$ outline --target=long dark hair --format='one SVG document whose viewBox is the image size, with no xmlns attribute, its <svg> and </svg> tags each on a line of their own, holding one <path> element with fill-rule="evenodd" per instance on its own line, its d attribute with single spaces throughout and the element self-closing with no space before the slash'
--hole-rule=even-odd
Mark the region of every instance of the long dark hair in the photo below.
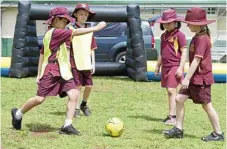
<svg viewBox="0 0 227 149">
<path fill-rule="evenodd" d="M 181 22 L 176 22 L 176 27 L 174 28 L 180 29 L 181 27 Z M 160 23 L 160 28 L 161 30 L 165 30 L 165 29 L 162 23 Z"/>
<path fill-rule="evenodd" d="M 204 29 L 206 34 L 210 37 L 210 31 L 207 25 L 206 25 Z"/>
<path fill-rule="evenodd" d="M 206 34 L 210 39 L 210 44 L 212 47 L 212 40 L 210 36 L 210 31 L 207 25 L 203 25 L 205 26 L 200 26 L 201 30 L 199 33 L 200 34 L 204 34 L 202 35 Z"/>
<path fill-rule="evenodd" d="M 207 34 L 210 38 L 210 31 L 207 25 L 203 25 L 205 26 L 200 26 L 201 29 L 200 34 Z"/>
</svg>

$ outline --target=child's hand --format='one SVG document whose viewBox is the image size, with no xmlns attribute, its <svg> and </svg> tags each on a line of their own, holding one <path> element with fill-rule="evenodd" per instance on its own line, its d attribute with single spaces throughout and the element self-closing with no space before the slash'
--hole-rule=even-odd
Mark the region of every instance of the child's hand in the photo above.
<svg viewBox="0 0 227 149">
<path fill-rule="evenodd" d="M 96 30 L 97 31 L 98 31 L 104 28 L 105 26 L 106 28 L 106 22 L 102 21 L 100 22 L 95 26 Z"/>
<path fill-rule="evenodd" d="M 177 78 L 181 78 L 183 75 L 183 69 L 179 67 L 178 68 L 175 74 Z"/>
<path fill-rule="evenodd" d="M 182 84 L 181 88 L 183 89 L 187 89 L 189 85 L 189 79 L 185 78 L 184 79 L 182 82 Z"/>
<path fill-rule="evenodd" d="M 155 72 L 155 76 L 158 77 L 159 75 L 160 68 L 158 67 L 156 67 Z"/>
<path fill-rule="evenodd" d="M 95 72 L 95 66 L 93 65 L 92 67 L 91 74 L 94 74 Z"/>
<path fill-rule="evenodd" d="M 39 84 L 40 78 L 41 77 L 37 76 L 36 81 L 37 84 Z"/>
</svg>

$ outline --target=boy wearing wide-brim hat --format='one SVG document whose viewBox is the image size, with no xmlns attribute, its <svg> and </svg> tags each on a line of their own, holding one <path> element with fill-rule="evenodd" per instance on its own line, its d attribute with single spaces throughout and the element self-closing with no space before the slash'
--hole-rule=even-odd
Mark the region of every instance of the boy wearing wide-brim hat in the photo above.
<svg viewBox="0 0 227 149">
<path fill-rule="evenodd" d="M 77 19 L 76 14 L 74 13 L 76 13 L 80 10 L 85 10 L 90 14 L 86 17 L 88 18 L 84 20 L 86 20 L 84 23 L 87 21 L 91 21 L 93 18 L 94 16 L 95 18 L 96 13 L 90 10 L 90 8 L 88 4 L 78 3 L 80 4 L 77 4 L 71 16 L 72 17 L 76 19 Z"/>
<path fill-rule="evenodd" d="M 65 29 L 66 25 L 74 20 L 69 14 L 68 10 L 63 7 L 58 7 L 51 10 L 49 14 L 49 19 L 45 22 L 52 27 L 45 34 L 43 41 L 44 48 L 40 53 L 37 80 L 38 88 L 36 96 L 29 99 L 25 102 L 23 106 L 18 109 L 14 107 L 11 111 L 12 119 L 12 126 L 17 130 L 21 129 L 22 118 L 23 114 L 24 114 L 36 106 L 37 106 L 45 101 L 46 97 L 51 96 L 56 96 L 63 93 L 67 94 L 69 98 L 67 105 L 66 119 L 64 125 L 60 128 L 60 133 L 64 134 L 75 135 L 80 135 L 80 132 L 73 127 L 72 122 L 73 117 L 77 102 L 77 99 L 79 95 L 79 91 L 76 87 L 71 70 L 71 67 L 69 62 L 69 58 L 70 42 L 72 37 L 78 35 L 88 33 L 99 30 L 106 26 L 105 22 L 100 23 L 95 27 L 87 29 L 78 29 L 74 31 L 68 30 Z"/>
<path fill-rule="evenodd" d="M 90 116 L 91 112 L 87 105 L 87 102 L 93 86 L 92 76 L 95 72 L 95 49 L 97 49 L 97 46 L 96 41 L 93 35 L 92 35 L 88 37 L 81 36 L 81 39 L 78 35 L 77 39 L 73 39 L 72 42 L 72 48 L 73 50 L 71 54 L 71 58 L 72 72 L 74 76 L 74 79 L 76 83 L 80 88 L 85 87 L 83 95 L 83 99 L 81 104 L 78 103 L 77 108 L 75 112 L 75 117 L 79 117 L 80 115 L 80 109 L 84 114 L 86 116 Z M 88 4 L 84 4 L 78 3 L 80 4 L 77 4 L 71 16 L 77 21 L 75 23 L 68 27 L 73 30 L 73 29 L 80 28 L 85 28 L 89 27 L 87 23 L 86 22 L 91 20 L 95 15 L 96 13 L 90 10 L 90 8 Z M 85 47 L 88 46 L 90 47 Z"/>
<path fill-rule="evenodd" d="M 211 23 L 215 22 L 215 20 L 207 20 L 206 16 L 206 12 L 203 8 L 195 7 L 188 10 L 186 14 L 185 20 L 183 20 L 195 35 L 192 39 L 189 49 L 189 58 L 190 66 L 187 74 L 184 79 L 182 83 L 182 87 L 179 92 L 176 99 L 176 126 L 169 130 L 164 131 L 164 135 L 169 138 L 183 138 L 183 131 L 184 109 L 184 102 L 189 98 L 191 98 L 193 102 L 197 104 L 201 104 L 208 116 L 213 128 L 213 132 L 209 135 L 200 139 L 207 142 L 210 141 L 224 141 L 224 135 L 221 130 L 219 119 L 219 117 L 211 102 L 211 85 L 215 82 L 212 73 L 212 67 L 211 48 L 210 33 L 207 25 Z"/>
<path fill-rule="evenodd" d="M 175 125 L 176 123 L 176 104 L 175 100 L 177 93 L 177 88 L 183 79 L 184 72 L 183 74 L 184 67 L 187 57 L 187 50 L 186 48 L 187 44 L 185 34 L 179 30 L 181 26 L 180 20 L 181 22 L 182 18 L 182 17 L 177 16 L 176 10 L 174 9 L 168 9 L 163 12 L 162 17 L 157 20 L 156 22 L 161 24 L 160 25 L 161 30 L 165 30 L 165 31 L 161 36 L 161 43 L 160 56 L 159 56 L 155 71 L 155 75 L 158 76 L 161 68 L 161 87 L 165 88 L 167 92 L 168 100 L 168 113 L 167 117 L 163 120 L 164 124 L 171 125 Z"/>
</svg>

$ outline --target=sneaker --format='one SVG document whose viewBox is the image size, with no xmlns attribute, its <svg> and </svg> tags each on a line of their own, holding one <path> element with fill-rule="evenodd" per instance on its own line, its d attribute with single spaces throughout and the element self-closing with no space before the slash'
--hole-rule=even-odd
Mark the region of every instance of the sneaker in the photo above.
<svg viewBox="0 0 227 149">
<path fill-rule="evenodd" d="M 170 116 L 172 115 L 169 115 L 163 120 L 164 124 L 169 125 L 175 125 L 176 123 L 176 115 Z"/>
<path fill-rule="evenodd" d="M 83 112 L 85 116 L 90 116 L 91 114 L 90 110 L 89 109 L 86 105 L 84 106 L 80 105 L 80 108 L 82 112 Z"/>
<path fill-rule="evenodd" d="M 75 119 L 76 118 L 80 117 L 80 109 L 76 109 L 74 115 Z"/>
<path fill-rule="evenodd" d="M 215 133 L 217 132 L 212 132 L 211 134 L 205 137 L 204 137 L 200 139 L 206 142 L 213 141 L 224 141 L 224 134 L 223 133 L 221 134 Z"/>
<path fill-rule="evenodd" d="M 13 128 L 15 128 L 17 130 L 21 130 L 21 128 L 22 118 L 18 120 L 18 118 L 17 120 L 15 116 L 18 109 L 17 108 L 13 108 L 14 109 L 11 109 L 12 123 Z"/>
<path fill-rule="evenodd" d="M 79 131 L 74 128 L 72 124 L 66 127 L 62 126 L 60 132 L 58 133 L 62 134 L 73 135 L 81 135 Z"/>
<path fill-rule="evenodd" d="M 177 127 L 173 127 L 172 129 L 163 131 L 163 134 L 166 136 L 164 137 L 171 138 L 183 138 L 183 130 L 178 129 Z"/>
</svg>

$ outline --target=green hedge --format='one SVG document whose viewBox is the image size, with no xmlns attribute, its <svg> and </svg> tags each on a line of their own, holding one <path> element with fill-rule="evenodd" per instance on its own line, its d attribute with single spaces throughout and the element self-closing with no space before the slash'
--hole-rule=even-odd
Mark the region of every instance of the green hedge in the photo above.
<svg viewBox="0 0 227 149">
<path fill-rule="evenodd" d="M 13 38 L 2 38 L 2 47 L 1 56 L 4 57 L 10 57 L 12 53 Z"/>
</svg>

